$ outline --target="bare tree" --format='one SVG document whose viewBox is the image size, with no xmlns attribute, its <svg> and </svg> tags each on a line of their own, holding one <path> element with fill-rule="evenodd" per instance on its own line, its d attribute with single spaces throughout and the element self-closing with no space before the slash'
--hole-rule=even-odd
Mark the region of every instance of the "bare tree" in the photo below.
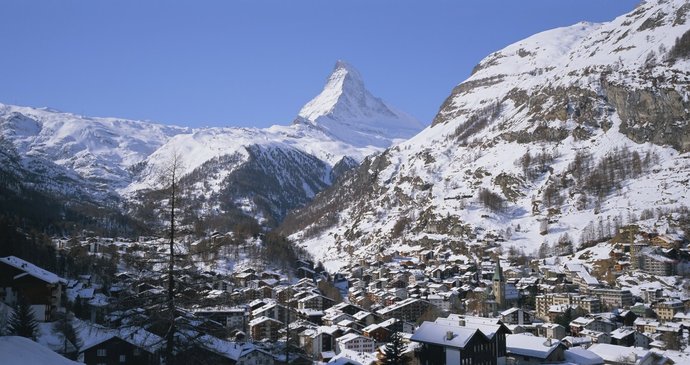
<svg viewBox="0 0 690 365">
<path fill-rule="evenodd" d="M 183 162 L 181 154 L 177 151 L 173 151 L 169 159 L 162 167 L 159 171 L 159 177 L 167 197 L 169 206 L 168 214 L 169 218 L 168 234 L 169 240 L 169 249 L 167 297 L 167 306 L 169 318 L 169 327 L 165 336 L 166 344 L 165 352 L 166 364 L 174 365 L 174 347 L 175 335 L 177 330 L 175 320 L 176 309 L 175 300 L 175 279 L 174 275 L 175 267 L 175 244 L 176 228 L 175 221 L 176 205 L 181 190 L 179 186 L 179 180 L 182 174 L 183 166 Z"/>
</svg>

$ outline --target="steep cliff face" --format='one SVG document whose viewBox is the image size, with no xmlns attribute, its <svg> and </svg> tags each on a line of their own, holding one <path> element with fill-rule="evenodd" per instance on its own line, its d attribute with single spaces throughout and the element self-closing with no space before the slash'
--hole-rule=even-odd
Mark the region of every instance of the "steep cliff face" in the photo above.
<svg viewBox="0 0 690 365">
<path fill-rule="evenodd" d="M 669 88 L 629 89 L 620 85 L 607 85 L 605 89 L 608 100 L 612 106 L 619 114 L 622 121 L 620 131 L 632 140 L 638 143 L 649 142 L 660 145 L 667 144 L 682 152 L 690 152 L 690 103 L 686 95 L 682 95 L 678 90 Z"/>
<path fill-rule="evenodd" d="M 678 0 L 647 1 L 632 11 L 606 24 L 582 23 L 537 34 L 489 55 L 475 68 L 470 78 L 456 87 L 442 105 L 430 128 L 363 164 L 345 180 L 316 197 L 314 203 L 289 215 L 283 230 L 333 268 L 343 265 L 350 257 L 365 257 L 383 251 L 388 252 L 413 247 L 436 247 L 499 239 L 520 250 L 533 253 L 542 242 L 559 242 L 566 233 L 569 239 L 587 243 L 614 232 L 618 226 L 650 217 L 648 209 L 655 206 L 654 217 L 669 217 L 659 228 L 672 230 L 674 219 L 690 202 L 687 194 L 690 165 L 688 158 L 688 90 L 690 63 L 678 50 L 689 30 L 687 2 Z"/>
</svg>

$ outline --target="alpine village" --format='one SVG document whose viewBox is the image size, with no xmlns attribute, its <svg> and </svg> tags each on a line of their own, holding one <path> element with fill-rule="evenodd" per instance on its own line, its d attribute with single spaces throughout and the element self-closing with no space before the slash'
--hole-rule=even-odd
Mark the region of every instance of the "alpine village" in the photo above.
<svg viewBox="0 0 690 365">
<path fill-rule="evenodd" d="M 47 109 L 0 104 L 0 364 L 242 364 L 246 365 L 299 364 L 520 365 L 524 364 L 645 365 L 690 364 L 690 4 L 686 0 L 650 0 L 607 23 L 581 23 L 536 34 L 486 56 L 446 99 L 430 125 L 423 124 L 370 94 L 356 68 L 338 60 L 321 93 L 305 105 L 291 124 L 266 128 L 190 128 L 113 118 L 94 118 Z"/>
</svg>

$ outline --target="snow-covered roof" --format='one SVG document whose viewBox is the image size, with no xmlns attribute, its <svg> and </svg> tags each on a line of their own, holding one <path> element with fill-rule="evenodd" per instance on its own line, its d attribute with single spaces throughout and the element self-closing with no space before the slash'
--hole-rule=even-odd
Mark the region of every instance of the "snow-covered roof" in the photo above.
<svg viewBox="0 0 690 365">
<path fill-rule="evenodd" d="M 463 316 L 455 314 L 451 314 L 446 318 L 438 318 L 435 322 L 455 326 L 461 326 L 473 329 L 477 329 L 488 338 L 493 337 L 496 332 L 501 328 L 502 322 L 496 318 L 489 318 L 474 316 Z"/>
<path fill-rule="evenodd" d="M 636 332 L 635 331 L 634 329 L 629 327 L 622 327 L 610 332 L 610 335 L 612 338 L 620 340 Z"/>
<path fill-rule="evenodd" d="M 60 283 L 67 284 L 66 280 L 53 273 L 43 269 L 29 262 L 19 258 L 15 256 L 8 256 L 6 257 L 0 258 L 0 262 L 3 262 L 11 266 L 23 271 L 28 274 L 34 277 L 46 282 L 50 284 L 55 284 Z"/>
<path fill-rule="evenodd" d="M 545 359 L 562 343 L 560 341 L 551 339 L 524 334 L 513 334 L 506 336 L 506 348 L 507 352 L 512 354 L 536 358 Z"/>
<path fill-rule="evenodd" d="M 84 352 L 88 349 L 98 345 L 104 342 L 116 337 L 135 346 L 150 352 L 155 352 L 163 346 L 164 341 L 161 337 L 142 329 L 126 329 L 118 330 L 100 329 L 93 327 L 94 331 L 89 331 L 88 336 L 90 336 L 83 339 L 83 344 L 80 349 L 80 352 Z"/>
<path fill-rule="evenodd" d="M 572 346 L 587 345 L 592 343 L 592 339 L 589 337 L 581 337 L 567 336 L 562 339 L 563 342 L 567 342 L 571 344 Z"/>
<path fill-rule="evenodd" d="M 604 360 L 594 352 L 578 347 L 574 347 L 565 351 L 565 360 L 568 362 L 581 365 L 597 365 L 604 364 Z"/>
<path fill-rule="evenodd" d="M 271 321 L 273 322 L 282 323 L 281 321 L 271 318 L 265 316 L 261 316 L 252 320 L 247 324 L 250 326 L 254 326 L 262 323 Z"/>
<path fill-rule="evenodd" d="M 634 360 L 637 358 L 643 357 L 647 355 L 649 351 L 638 347 L 629 347 L 607 344 L 596 343 L 589 347 L 588 350 L 594 353 L 605 361 L 608 362 L 622 362 L 621 360 Z"/>
<path fill-rule="evenodd" d="M 509 315 L 515 312 L 520 310 L 520 308 L 512 307 L 500 313 L 500 315 L 504 316 Z"/>
<path fill-rule="evenodd" d="M 479 331 L 476 329 L 472 329 L 455 325 L 444 324 L 425 321 L 414 333 L 411 338 L 412 341 L 435 344 L 448 347 L 453 347 L 463 349 L 474 335 L 475 336 Z"/>
<path fill-rule="evenodd" d="M 337 338 L 336 341 L 340 343 L 347 343 L 356 340 L 360 340 L 373 342 L 374 340 L 368 337 L 363 336 L 355 333 L 349 333 Z"/>
<path fill-rule="evenodd" d="M 76 365 L 80 363 L 67 359 L 54 352 L 48 348 L 26 338 L 17 336 L 5 336 L 0 338 L 0 344 L 1 362 L 5 365 L 42 365 L 46 364 L 57 365 Z"/>
<path fill-rule="evenodd" d="M 334 365 L 367 365 L 376 364 L 378 360 L 375 353 L 359 352 L 353 350 L 343 349 L 342 348 L 341 352 L 334 356 L 327 364 Z"/>
<path fill-rule="evenodd" d="M 216 353 L 236 361 L 247 354 L 254 351 L 263 351 L 257 348 L 253 345 L 249 343 L 239 343 L 222 340 L 212 336 L 204 335 L 199 338 L 198 341 L 204 347 Z"/>
</svg>

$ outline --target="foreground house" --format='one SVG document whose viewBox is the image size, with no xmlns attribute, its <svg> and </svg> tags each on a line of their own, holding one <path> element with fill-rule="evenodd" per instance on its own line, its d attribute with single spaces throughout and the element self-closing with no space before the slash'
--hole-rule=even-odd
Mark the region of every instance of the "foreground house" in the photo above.
<svg viewBox="0 0 690 365">
<path fill-rule="evenodd" d="M 165 341 L 160 337 L 144 330 L 140 330 L 129 332 L 119 332 L 115 331 L 93 337 L 90 342 L 84 343 L 79 353 L 83 355 L 83 362 L 89 365 L 104 364 L 112 365 L 128 363 L 129 364 L 154 365 L 160 364 L 160 351 Z"/>
<path fill-rule="evenodd" d="M 50 321 L 54 320 L 58 309 L 61 305 L 61 297 L 67 281 L 55 274 L 17 257 L 13 256 L 9 256 L 0 258 L 0 300 L 13 307 L 20 296 L 26 298 L 31 305 L 35 316 L 38 321 Z"/>
<path fill-rule="evenodd" d="M 410 340 L 422 344 L 417 354 L 421 365 L 461 364 L 482 364 L 491 365 L 504 364 L 506 360 L 506 335 L 510 331 L 499 321 L 486 318 L 452 315 L 447 318 L 440 318 L 433 322 L 425 322 L 415 331 Z"/>
</svg>

